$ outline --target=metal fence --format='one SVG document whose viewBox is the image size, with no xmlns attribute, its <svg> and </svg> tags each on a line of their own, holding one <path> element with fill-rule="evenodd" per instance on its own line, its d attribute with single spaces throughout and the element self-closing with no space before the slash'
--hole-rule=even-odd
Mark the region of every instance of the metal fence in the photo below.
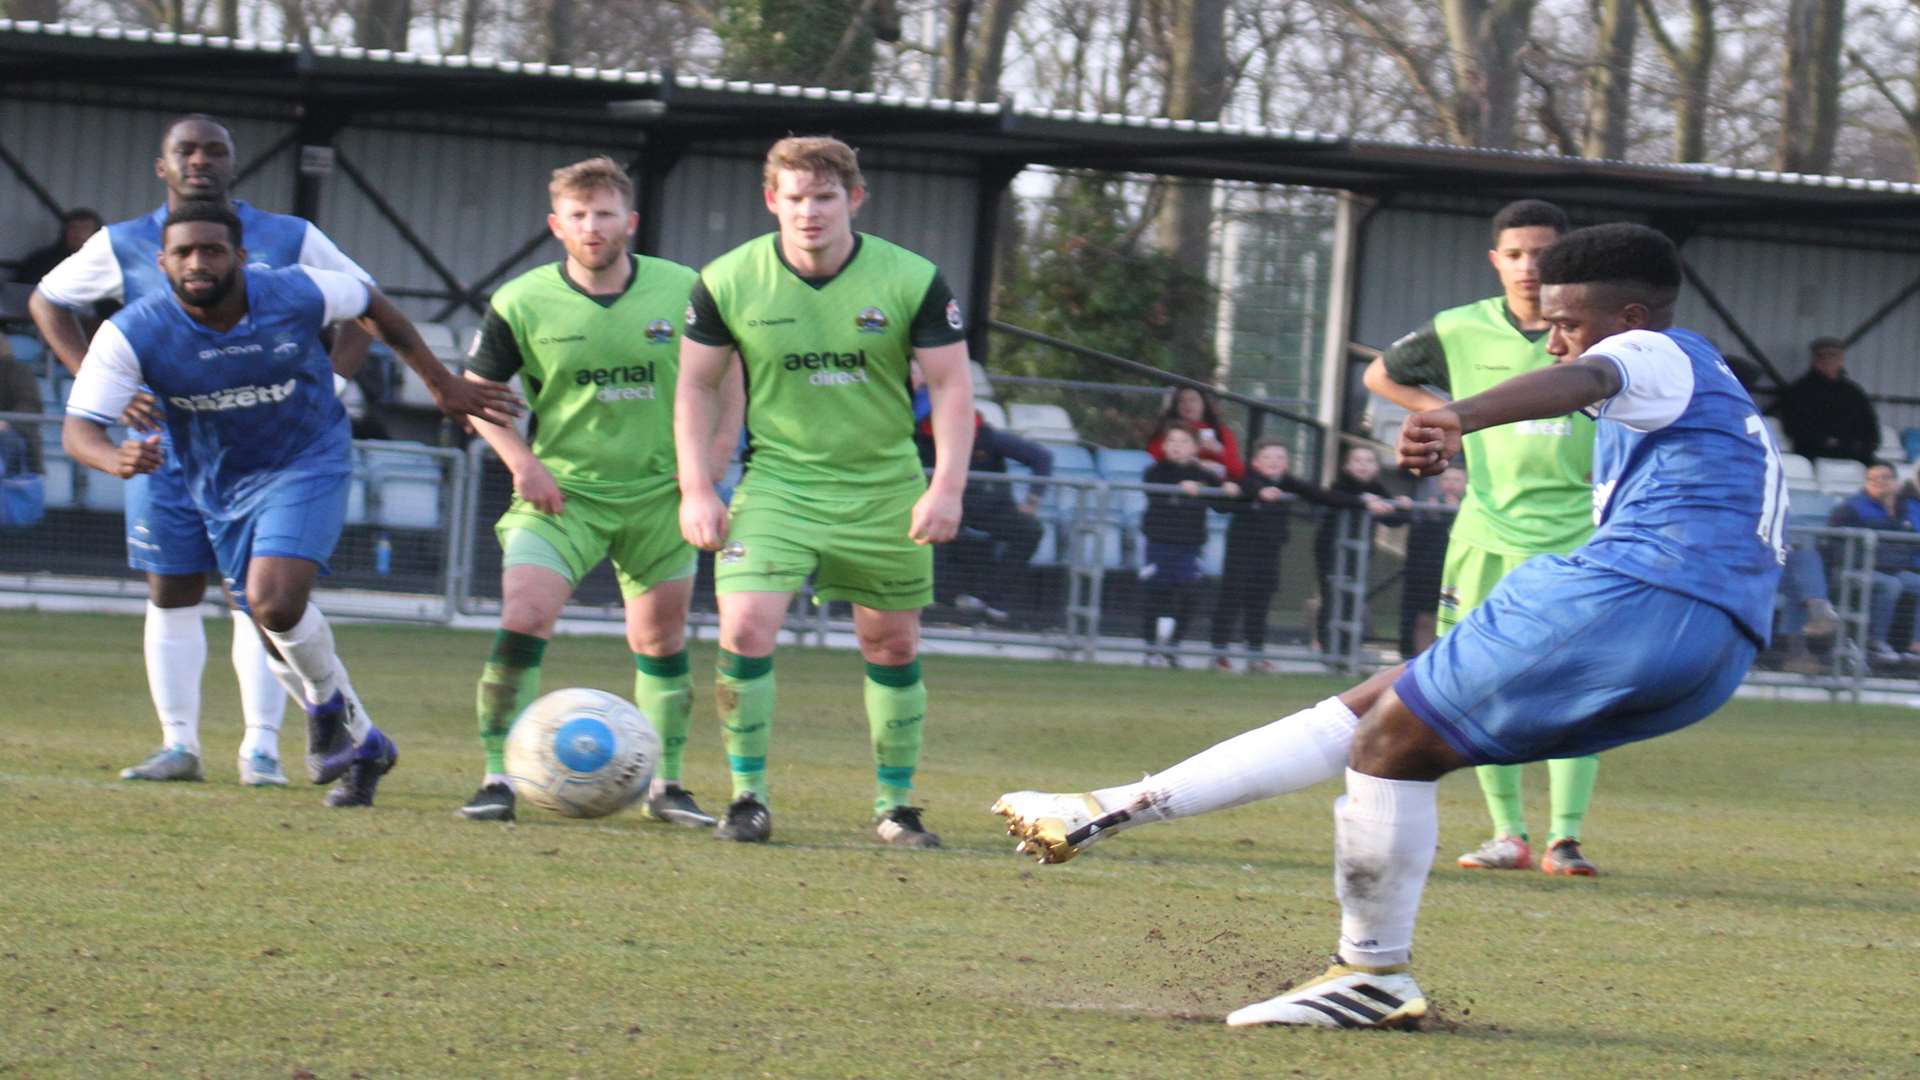
<svg viewBox="0 0 1920 1080">
<path fill-rule="evenodd" d="M 1070 455 L 1044 480 L 1017 471 L 971 475 L 962 536 L 936 551 L 936 602 L 925 612 L 924 636 L 963 647 L 1092 661 L 1209 665 L 1236 670 L 1362 670 L 1404 657 L 1429 641 L 1451 506 L 1403 502 L 1389 517 L 1321 509 L 1289 498 L 1285 542 L 1252 552 L 1229 553 L 1230 503 L 1220 489 L 1188 491 L 1119 478 L 1140 473 L 1143 451 L 1105 451 L 1110 460 L 1090 464 Z M 511 479 L 486 445 L 476 440 L 464 451 L 385 441 L 356 441 L 348 523 L 323 584 L 323 607 L 342 616 L 436 622 L 498 613 L 500 560 L 491 526 L 511 497 Z M 1789 528 L 1794 552 L 1782 585 L 1775 645 L 1757 663 L 1752 681 L 1858 695 L 1877 689 L 1911 693 L 1920 663 L 1920 534 L 1835 528 L 1804 521 Z M 0 589 L 17 594 L 139 597 L 146 586 L 125 564 L 123 481 L 75 466 L 60 449 L 57 416 L 1 413 Z M 1196 580 L 1156 584 L 1141 524 L 1153 499 L 1182 500 L 1205 521 Z M 821 604 L 803 590 L 788 618 L 789 640 L 843 644 L 853 640 L 851 612 L 843 603 Z M 567 617 L 620 622 L 619 587 L 604 565 L 581 583 Z M 716 626 L 710 559 L 703 557 L 695 595 L 694 627 Z M 1265 593 L 1246 605 L 1248 589 Z"/>
</svg>

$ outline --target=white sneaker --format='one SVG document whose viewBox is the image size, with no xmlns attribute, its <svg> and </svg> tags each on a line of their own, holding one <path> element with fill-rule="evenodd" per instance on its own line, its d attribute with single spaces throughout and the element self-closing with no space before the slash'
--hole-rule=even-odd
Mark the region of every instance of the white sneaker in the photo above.
<svg viewBox="0 0 1920 1080">
<path fill-rule="evenodd" d="M 1427 1001 L 1404 965 L 1385 969 L 1358 968 L 1336 960 L 1325 974 L 1280 996 L 1236 1010 L 1225 1019 L 1229 1026 L 1281 1025 L 1334 1028 L 1417 1028 L 1427 1014 Z"/>
<path fill-rule="evenodd" d="M 1020 838 L 1016 852 L 1033 856 L 1041 864 L 1061 863 L 1069 860 L 1096 841 L 1114 824 L 1127 819 L 1125 812 L 1109 816 L 1091 795 L 1080 793 L 1047 793 L 1029 790 L 1004 794 L 991 806 L 991 812 L 1002 816 L 1008 821 L 1007 834 Z M 1115 816 L 1118 820 L 1106 825 L 1100 823 Z"/>
<path fill-rule="evenodd" d="M 1461 868 L 1476 869 L 1530 869 L 1534 863 L 1528 840 L 1518 836 L 1506 835 L 1488 840 L 1475 850 L 1459 857 L 1457 863 Z"/>
<path fill-rule="evenodd" d="M 263 752 L 256 752 L 238 757 L 239 782 L 243 785 L 255 787 L 274 786 L 288 786 L 289 782 L 278 758 Z"/>
<path fill-rule="evenodd" d="M 1902 656 L 1885 641 L 1874 641 L 1869 644 L 1868 655 L 1870 660 L 1877 663 L 1897 664 L 1903 660 Z"/>
</svg>

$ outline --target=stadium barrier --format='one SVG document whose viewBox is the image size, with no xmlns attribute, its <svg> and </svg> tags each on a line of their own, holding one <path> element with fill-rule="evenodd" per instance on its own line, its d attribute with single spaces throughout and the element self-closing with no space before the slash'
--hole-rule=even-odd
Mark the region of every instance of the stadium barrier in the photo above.
<svg viewBox="0 0 1920 1080">
<path fill-rule="evenodd" d="M 1265 650 L 1255 652 L 1235 635 L 1215 648 L 1214 620 L 1239 585 L 1224 573 L 1228 516 L 1208 509 L 1201 581 L 1189 586 L 1192 605 L 1184 641 L 1171 641 L 1165 621 L 1146 622 L 1142 519 L 1150 496 L 1179 492 L 1068 464 L 1043 481 L 1018 471 L 970 475 L 968 507 L 996 506 L 1011 514 L 1037 494 L 1025 539 L 992 530 L 988 514 L 965 523 L 959 539 L 936 550 L 935 603 L 925 612 L 925 637 L 1026 655 L 1113 662 L 1172 656 L 1174 663 L 1356 672 L 1398 659 L 1423 641 L 1439 588 L 1434 551 L 1452 507 L 1416 502 L 1378 523 L 1361 513 L 1337 513 L 1325 602 L 1331 604 L 1324 641 L 1317 629 L 1322 584 L 1313 549 L 1326 512 L 1297 502 L 1286 546 L 1273 554 L 1277 572 Z M 431 622 L 498 614 L 500 552 L 491 528 L 511 496 L 511 479 L 483 441 L 461 451 L 408 443 L 356 440 L 347 525 L 319 594 L 326 611 L 352 617 Z M 1833 528 L 1807 522 L 1789 526 L 1791 543 L 1813 553 L 1839 619 L 1837 632 L 1795 652 L 1786 636 L 1760 658 L 1750 682 L 1859 695 L 1876 690 L 1910 694 L 1920 673 L 1919 643 L 1920 535 Z M 0 589 L 19 597 L 144 598 L 144 579 L 125 565 L 123 481 L 74 465 L 60 448 L 58 416 L 0 413 L 0 422 L 39 452 L 7 479 L 38 478 L 38 506 L 27 521 L 1 515 Z M 843 603 L 821 604 L 803 590 L 786 622 L 791 641 L 844 645 L 852 639 L 851 613 Z M 617 583 L 605 565 L 581 583 L 567 617 L 616 624 L 624 618 Z M 1897 655 L 1873 655 L 1870 641 L 1874 596 L 1893 580 L 1874 571 L 1895 564 L 1914 569 L 1915 582 L 1896 596 L 1889 643 Z M 702 556 L 694 601 L 695 635 L 717 625 L 709 557 Z"/>
</svg>

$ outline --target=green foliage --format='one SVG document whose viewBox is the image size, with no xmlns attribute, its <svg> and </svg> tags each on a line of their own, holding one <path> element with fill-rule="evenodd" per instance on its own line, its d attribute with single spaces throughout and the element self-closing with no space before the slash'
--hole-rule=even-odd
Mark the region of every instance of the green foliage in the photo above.
<svg viewBox="0 0 1920 1080">
<path fill-rule="evenodd" d="M 455 819 L 482 768 L 470 704 L 489 633 L 343 624 L 336 634 L 360 692 L 403 750 L 372 811 L 325 810 L 318 789 L 243 790 L 232 779 L 239 725 L 232 678 L 210 663 L 204 728 L 208 783 L 138 786 L 113 777 L 153 744 L 136 618 L 0 612 L 0 813 L 0 1076 L 425 1077 L 1387 1077 L 1912 1076 L 1920 1044 L 1900 1005 L 1913 983 L 1920 885 L 1904 825 L 1920 816 L 1920 729 L 1909 710 L 1740 701 L 1692 730 L 1609 753 L 1585 842 L 1605 875 L 1592 881 L 1458 871 L 1450 858 L 1485 837 L 1485 807 L 1470 772 L 1441 783 L 1442 847 L 1421 915 L 1416 970 L 1441 1019 L 1422 1035 L 1227 1030 L 1222 1015 L 1318 971 L 1336 936 L 1328 810 L 1339 785 L 1119 836 L 1065 867 L 1037 868 L 1015 857 L 988 803 L 1009 788 L 1081 789 L 1128 780 L 1339 690 L 1331 678 L 1223 679 L 1211 673 L 929 656 L 931 707 L 920 789 L 944 852 L 883 850 L 870 840 L 871 767 L 856 653 L 782 648 L 773 754 L 774 844 L 745 848 L 624 814 L 586 823 L 530 812 L 513 828 Z M 549 652 L 546 685 L 630 689 L 633 664 L 620 637 L 562 636 Z M 710 809 L 725 802 L 725 769 L 709 693 L 714 649 L 700 643 L 692 658 L 700 690 L 686 780 Z M 302 735 L 296 709 L 281 740 L 296 774 Z M 1532 771 L 1529 809 L 1544 820 L 1544 773 Z M 224 658 L 228 619 L 209 627 L 211 657 Z"/>
<path fill-rule="evenodd" d="M 857 0 L 722 0 L 716 32 L 724 45 L 720 68 L 724 77 L 859 90 L 872 90 L 873 56 L 876 38 L 869 5 Z M 842 39 L 851 33 L 846 49 L 841 49 Z"/>
<path fill-rule="evenodd" d="M 1053 197 L 1039 204 L 1037 219 L 1019 226 L 1008 244 L 995 300 L 996 318 L 1015 325 L 1191 377 L 1210 381 L 1217 363 L 1211 336 L 1181 329 L 1188 321 L 1174 318 L 1178 311 L 1203 305 L 1212 310 L 1216 289 L 1203 277 L 1195 275 L 1143 239 L 1141 182 L 1088 172 L 1061 176 Z M 1146 386 L 1159 383 L 1091 359 L 1002 336 L 996 338 L 991 368 L 999 373 Z M 1084 436 L 1109 445 L 1139 445 L 1149 433 L 1158 398 L 1135 399 L 1130 405 L 1091 402 L 1069 391 L 1021 390 L 1021 401 L 1058 401 L 1074 413 Z"/>
</svg>

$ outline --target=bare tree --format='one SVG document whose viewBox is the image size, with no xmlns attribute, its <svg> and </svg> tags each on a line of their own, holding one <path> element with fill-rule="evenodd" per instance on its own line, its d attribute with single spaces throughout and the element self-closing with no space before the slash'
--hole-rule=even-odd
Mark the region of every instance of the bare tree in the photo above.
<svg viewBox="0 0 1920 1080">
<path fill-rule="evenodd" d="M 406 48 L 408 29 L 412 14 L 410 0 L 366 0 L 356 14 L 354 25 L 354 43 L 364 48 L 400 51 Z"/>
<path fill-rule="evenodd" d="M 58 22 L 61 18 L 61 0 L 6 0 L 3 10 L 6 18 L 18 21 L 36 21 L 44 23 Z"/>
<path fill-rule="evenodd" d="M 1539 0 L 1442 0 L 1446 60 L 1451 82 L 1443 81 L 1433 50 L 1408 37 L 1404 13 L 1371 0 L 1333 0 L 1393 57 L 1414 90 L 1429 103 L 1443 124 L 1446 139 L 1458 144 L 1503 148 L 1513 145 L 1518 117 L 1522 54 L 1529 41 L 1532 16 Z"/>
<path fill-rule="evenodd" d="M 1636 0 L 1595 0 L 1595 47 L 1585 83 L 1586 103 L 1586 125 L 1580 151 L 1584 157 L 1622 159 L 1626 157 L 1632 90 L 1632 69 L 1638 25 Z"/>
<path fill-rule="evenodd" d="M 1857 49 L 1848 49 L 1847 54 L 1852 63 L 1868 76 L 1874 88 L 1895 111 L 1905 127 L 1909 153 L 1913 160 L 1916 172 L 1920 172 L 1920 52 L 1908 48 L 1907 52 L 1912 66 L 1907 75 L 1898 81 L 1904 84 L 1903 88 L 1896 88 L 1894 80 L 1884 75 Z"/>
<path fill-rule="evenodd" d="M 1706 128 L 1711 80 L 1718 49 L 1718 31 L 1715 0 L 1686 0 L 1689 29 L 1687 40 L 1682 44 L 1665 28 L 1651 0 L 1639 0 L 1641 13 L 1658 50 L 1672 71 L 1677 84 L 1672 98 L 1673 134 L 1672 159 L 1679 162 L 1697 162 L 1706 159 Z"/>
<path fill-rule="evenodd" d="M 1776 167 L 1787 172 L 1822 173 L 1830 169 L 1838 133 L 1842 39 L 1846 0 L 1788 0 L 1781 84 L 1781 110 Z"/>
</svg>

